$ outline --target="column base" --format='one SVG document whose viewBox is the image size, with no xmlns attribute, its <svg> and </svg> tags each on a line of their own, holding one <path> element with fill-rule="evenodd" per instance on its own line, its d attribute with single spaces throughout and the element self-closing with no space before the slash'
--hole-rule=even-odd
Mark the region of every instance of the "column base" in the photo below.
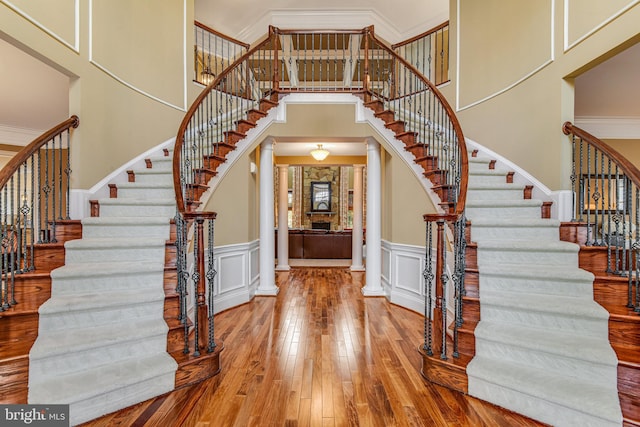
<svg viewBox="0 0 640 427">
<path fill-rule="evenodd" d="M 367 271 L 366 270 L 364 265 L 351 265 L 350 267 L 350 271 L 361 272 Z"/>
<path fill-rule="evenodd" d="M 382 288 L 376 289 L 370 289 L 365 286 L 365 287 L 361 288 L 361 291 L 364 297 L 386 297 L 386 294 Z"/>
<path fill-rule="evenodd" d="M 276 271 L 289 271 L 291 269 L 289 265 L 288 264 L 286 265 L 277 265 L 275 268 Z"/>
<path fill-rule="evenodd" d="M 279 293 L 279 288 L 277 287 L 273 287 L 275 288 L 267 289 L 256 289 L 255 296 L 275 296 Z"/>
</svg>

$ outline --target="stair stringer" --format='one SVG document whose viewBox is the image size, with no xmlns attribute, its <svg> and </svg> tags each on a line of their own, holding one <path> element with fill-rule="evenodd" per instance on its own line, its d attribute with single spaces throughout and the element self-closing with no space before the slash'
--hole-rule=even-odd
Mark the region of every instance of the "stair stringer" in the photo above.
<svg viewBox="0 0 640 427">
<path fill-rule="evenodd" d="M 621 426 L 622 418 L 617 390 L 617 359 L 608 339 L 608 313 L 594 301 L 592 289 L 593 275 L 578 268 L 578 246 L 559 241 L 559 220 L 539 218 L 539 211 L 530 207 L 532 200 L 522 200 L 521 196 L 524 185 L 495 183 L 487 180 L 482 163 L 488 168 L 490 157 L 480 156 L 474 158 L 470 169 L 467 216 L 471 223 L 471 240 L 477 243 L 477 260 L 479 275 L 480 320 L 475 330 L 475 358 L 467 365 L 468 391 L 470 395 L 556 426 Z M 501 194 L 511 189 L 509 196 Z"/>
</svg>

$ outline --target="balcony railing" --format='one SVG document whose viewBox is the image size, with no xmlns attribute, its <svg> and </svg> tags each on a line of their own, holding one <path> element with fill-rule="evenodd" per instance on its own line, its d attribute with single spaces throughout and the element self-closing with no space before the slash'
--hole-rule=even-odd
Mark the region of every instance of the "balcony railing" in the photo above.
<svg viewBox="0 0 640 427">
<path fill-rule="evenodd" d="M 403 42 L 395 44 L 392 47 L 399 55 L 405 59 L 436 85 L 449 81 L 449 23 L 448 21 L 434 28 Z"/>
</svg>

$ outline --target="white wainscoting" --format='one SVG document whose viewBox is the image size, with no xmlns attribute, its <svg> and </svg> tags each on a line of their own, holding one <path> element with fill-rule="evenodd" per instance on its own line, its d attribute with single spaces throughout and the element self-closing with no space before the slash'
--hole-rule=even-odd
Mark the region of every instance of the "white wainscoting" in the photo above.
<svg viewBox="0 0 640 427">
<path fill-rule="evenodd" d="M 423 272 L 425 264 L 425 247 L 400 244 L 382 240 L 382 281 L 388 300 L 392 303 L 420 313 L 424 315 L 424 283 Z"/>
<path fill-rule="evenodd" d="M 387 297 L 390 302 L 424 315 L 425 283 L 423 272 L 425 268 L 426 247 L 394 243 L 382 240 L 382 283 Z M 453 281 L 449 279 L 447 289 L 447 313 L 449 323 L 454 319 L 453 290 Z M 453 261 L 453 254 L 448 251 L 447 256 L 448 263 Z M 435 273 L 435 258 L 431 258 L 432 266 Z M 447 273 L 451 279 L 451 268 L 447 265 Z M 435 289 L 432 289 L 431 296 L 433 302 L 435 295 Z"/>
<path fill-rule="evenodd" d="M 259 239 L 252 242 L 215 247 L 214 252 L 214 263 L 217 273 L 214 284 L 215 288 L 215 296 L 214 309 L 216 313 L 250 302 L 255 295 L 259 280 Z M 425 265 L 425 251 L 424 247 L 394 243 L 383 240 L 382 245 L 381 275 L 382 283 L 387 299 L 392 303 L 424 315 L 424 279 L 423 272 Z M 453 292 L 452 282 L 450 279 L 447 288 L 447 299 L 449 321 L 453 319 L 453 307 L 451 299 Z M 447 257 L 448 261 L 453 260 L 452 254 L 448 252 Z M 435 259 L 431 260 L 435 271 Z"/>
<path fill-rule="evenodd" d="M 252 242 L 222 246 L 214 248 L 214 264 L 217 274 L 214 283 L 215 291 L 214 312 L 217 313 L 248 302 L 253 298 L 259 277 L 258 264 L 257 260 L 259 248 L 258 240 Z"/>
</svg>

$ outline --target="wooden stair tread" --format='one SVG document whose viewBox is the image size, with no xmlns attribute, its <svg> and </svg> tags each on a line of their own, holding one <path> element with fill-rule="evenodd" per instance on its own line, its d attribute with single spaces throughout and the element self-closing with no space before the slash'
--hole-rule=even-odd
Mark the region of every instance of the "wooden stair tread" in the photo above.
<svg viewBox="0 0 640 427">
<path fill-rule="evenodd" d="M 636 347 L 614 346 L 614 349 L 617 355 L 619 360 L 619 364 L 635 368 L 636 369 L 640 369 L 640 352 Z"/>
<path fill-rule="evenodd" d="M 605 302 L 599 302 L 599 304 L 605 308 L 610 314 L 610 320 L 614 319 L 623 320 L 627 322 L 636 323 L 640 323 L 640 313 L 635 312 L 633 308 L 629 308 L 625 306 L 621 306 L 617 304 L 608 304 Z"/>
</svg>

